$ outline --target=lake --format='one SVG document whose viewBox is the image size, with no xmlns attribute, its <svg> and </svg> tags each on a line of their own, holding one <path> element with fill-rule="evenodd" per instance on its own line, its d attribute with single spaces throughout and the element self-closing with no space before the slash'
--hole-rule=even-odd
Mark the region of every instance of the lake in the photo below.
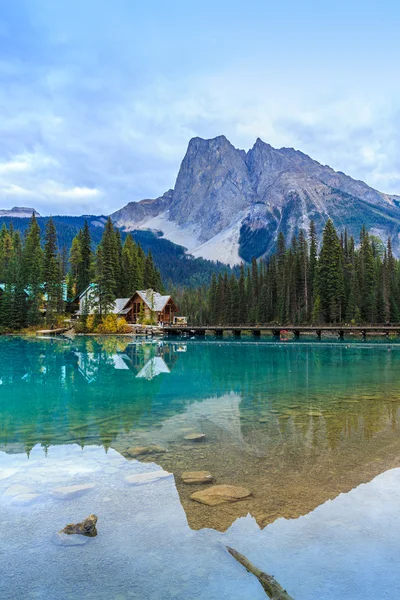
<svg viewBox="0 0 400 600">
<path fill-rule="evenodd" d="M 56 600 L 172 600 L 260 600 L 267 597 L 256 580 L 227 553 L 225 545 L 233 546 L 263 570 L 274 575 L 296 600 L 367 600 L 399 597 L 400 526 L 397 516 L 400 497 L 400 453 L 399 417 L 400 399 L 400 344 L 394 341 L 356 342 L 306 339 L 287 343 L 260 338 L 153 341 L 123 337 L 78 337 L 73 340 L 0 337 L 0 598 L 6 600 L 47 599 Z M 246 487 L 253 494 L 240 502 L 209 506 L 191 500 L 192 493 L 208 487 L 182 483 L 182 472 L 208 470 L 217 483 Z M 98 516 L 98 537 L 85 539 L 82 545 L 62 545 L 55 534 L 68 523 L 80 521 L 93 512 Z M 184 438 L 192 434 L 204 435 L 200 442 Z"/>
</svg>

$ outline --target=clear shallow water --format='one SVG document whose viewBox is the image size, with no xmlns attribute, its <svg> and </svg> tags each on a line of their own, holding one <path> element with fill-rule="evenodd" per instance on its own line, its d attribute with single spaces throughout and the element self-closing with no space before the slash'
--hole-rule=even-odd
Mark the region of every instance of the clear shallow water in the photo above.
<svg viewBox="0 0 400 600">
<path fill-rule="evenodd" d="M 0 598 L 38 598 L 116 598 L 183 598 L 265 598 L 257 583 L 225 553 L 224 544 L 231 544 L 281 581 L 296 599 L 396 597 L 400 579 L 396 574 L 400 550 L 397 516 L 400 488 L 399 466 L 400 446 L 398 430 L 400 346 L 383 344 L 304 343 L 288 344 L 236 341 L 133 343 L 125 338 L 83 338 L 73 341 L 0 338 L 0 551 L 8 559 L 0 561 Z M 192 502 L 190 495 L 196 488 L 180 483 L 182 471 L 208 468 L 219 482 L 247 486 L 255 497 L 237 504 L 208 507 Z M 99 536 L 81 547 L 55 547 L 51 536 L 68 522 L 79 520 L 94 511 L 99 517 Z M 61 500 L 52 493 L 56 487 L 85 482 L 95 484 L 87 493 L 72 500 Z M 143 485 L 129 485 L 125 478 L 132 473 L 162 470 L 174 474 Z M 158 445 L 158 451 L 132 459 L 132 447 Z M 206 433 L 205 443 L 191 444 L 183 439 L 190 432 Z M 18 484 L 30 488 L 14 495 L 9 490 Z"/>
</svg>

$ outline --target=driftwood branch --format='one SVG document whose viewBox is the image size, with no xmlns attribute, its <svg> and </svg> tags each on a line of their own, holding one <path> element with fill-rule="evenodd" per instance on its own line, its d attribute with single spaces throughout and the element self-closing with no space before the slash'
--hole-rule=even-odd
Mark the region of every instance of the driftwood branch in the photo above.
<svg viewBox="0 0 400 600">
<path fill-rule="evenodd" d="M 294 600 L 282 587 L 275 579 L 275 578 L 267 574 L 256 567 L 243 555 L 231 547 L 227 546 L 227 549 L 230 554 L 251 573 L 255 575 L 259 581 L 268 596 L 272 600 Z"/>
</svg>

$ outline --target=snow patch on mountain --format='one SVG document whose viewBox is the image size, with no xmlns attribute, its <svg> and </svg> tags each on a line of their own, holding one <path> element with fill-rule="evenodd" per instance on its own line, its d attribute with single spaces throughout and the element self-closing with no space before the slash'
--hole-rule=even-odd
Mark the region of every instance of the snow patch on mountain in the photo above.
<svg viewBox="0 0 400 600">
<path fill-rule="evenodd" d="M 215 261 L 219 261 L 232 266 L 239 264 L 242 260 L 239 255 L 239 244 L 240 230 L 245 213 L 241 212 L 231 224 L 219 233 L 206 242 L 191 251 L 191 254 L 196 257 L 200 257 Z"/>
<path fill-rule="evenodd" d="M 201 243 L 196 232 L 196 228 L 193 226 L 181 226 L 169 219 L 169 210 L 156 216 L 142 222 L 138 225 L 131 227 L 132 231 L 134 229 L 158 231 L 162 232 L 164 238 L 184 247 L 189 251 L 199 246 Z"/>
</svg>

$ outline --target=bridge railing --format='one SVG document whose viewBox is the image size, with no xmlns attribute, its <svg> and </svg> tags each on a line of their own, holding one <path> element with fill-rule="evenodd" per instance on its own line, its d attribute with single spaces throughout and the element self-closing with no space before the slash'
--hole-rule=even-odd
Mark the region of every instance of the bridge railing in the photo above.
<svg viewBox="0 0 400 600">
<path fill-rule="evenodd" d="M 273 329 L 325 329 L 329 328 L 336 329 L 359 329 L 364 327 L 367 328 L 382 328 L 386 329 L 391 328 L 400 328 L 400 323 L 374 323 L 360 323 L 356 324 L 344 323 L 307 324 L 270 323 L 229 323 L 223 324 L 219 323 L 215 324 L 196 324 L 190 323 L 183 325 L 174 324 L 166 326 L 178 329 L 200 328 L 219 329 L 239 328 L 243 329 L 250 328 Z"/>
</svg>

